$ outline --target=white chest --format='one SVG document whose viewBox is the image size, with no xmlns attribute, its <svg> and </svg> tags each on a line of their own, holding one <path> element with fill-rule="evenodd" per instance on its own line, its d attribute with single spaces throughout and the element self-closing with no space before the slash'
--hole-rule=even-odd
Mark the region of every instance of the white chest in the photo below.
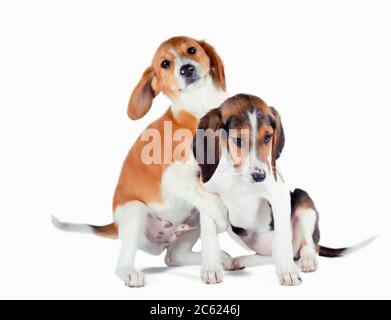
<svg viewBox="0 0 391 320">
<path fill-rule="evenodd" d="M 210 76 L 208 76 L 201 82 L 189 91 L 182 92 L 176 97 L 172 101 L 172 108 L 174 113 L 181 111 L 185 111 L 190 113 L 199 118 L 205 115 L 208 111 L 221 105 L 228 97 L 227 93 L 217 88 Z"/>
<path fill-rule="evenodd" d="M 236 175 L 231 167 L 223 162 L 221 162 L 214 175 L 211 180 L 206 183 L 205 187 L 208 191 L 217 193 L 221 198 L 228 209 L 229 221 L 232 225 L 245 229 L 255 230 L 258 232 L 265 232 L 270 231 L 270 226 L 272 219 L 271 209 L 268 201 L 262 197 L 262 193 L 258 192 L 255 192 L 255 187 L 250 183 L 244 182 L 241 177 Z"/>
</svg>

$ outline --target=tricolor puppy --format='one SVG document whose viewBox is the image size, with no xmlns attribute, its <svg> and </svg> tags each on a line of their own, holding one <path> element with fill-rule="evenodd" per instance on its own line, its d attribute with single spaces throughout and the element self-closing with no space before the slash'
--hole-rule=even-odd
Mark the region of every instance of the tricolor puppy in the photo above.
<svg viewBox="0 0 391 320">
<path fill-rule="evenodd" d="M 319 246 L 318 213 L 313 202 L 306 192 L 298 189 L 291 193 L 275 164 L 283 149 L 285 140 L 283 128 L 279 114 L 274 108 L 270 107 L 262 100 L 254 96 L 241 94 L 230 98 L 217 109 L 212 110 L 201 119 L 193 145 L 193 150 L 201 169 L 201 178 L 207 190 L 219 194 L 227 207 L 230 225 L 230 234 L 243 245 L 255 251 L 254 255 L 235 258 L 226 266 L 226 270 L 236 270 L 250 266 L 274 262 L 280 283 L 284 285 L 297 285 L 302 281 L 293 258 L 300 259 L 301 271 L 310 272 L 317 268 L 317 254 L 331 257 L 340 256 L 364 246 L 373 239 L 370 239 L 354 247 L 342 249 L 333 249 Z"/>
<path fill-rule="evenodd" d="M 54 224 L 62 230 L 86 232 L 108 237 L 119 237 L 122 243 L 116 270 L 116 274 L 130 287 L 140 287 L 144 285 L 144 275 L 134 267 L 135 255 L 138 248 L 156 255 L 167 249 L 165 261 L 169 265 L 202 265 L 201 277 L 205 283 L 216 283 L 222 281 L 221 253 L 218 245 L 217 232 L 223 232 L 227 227 L 226 208 L 218 196 L 205 191 L 200 183 L 198 173 L 199 169 L 191 151 L 193 137 L 200 118 L 213 108 L 221 104 L 226 98 L 226 88 L 223 62 L 213 48 L 208 43 L 185 37 L 174 37 L 162 43 L 153 57 L 152 64 L 145 71 L 140 81 L 132 92 L 128 106 L 128 116 L 135 120 L 144 116 L 150 108 L 154 99 L 161 91 L 171 100 L 172 104 L 161 118 L 150 124 L 137 140 L 126 157 L 115 192 L 113 202 L 114 222 L 105 226 L 93 226 L 62 223 L 53 217 Z M 158 148 L 152 151 L 159 161 L 149 161 L 150 137 L 157 138 Z M 203 244 L 202 254 L 190 250 L 201 235 Z M 186 152 L 177 152 L 178 149 Z"/>
</svg>

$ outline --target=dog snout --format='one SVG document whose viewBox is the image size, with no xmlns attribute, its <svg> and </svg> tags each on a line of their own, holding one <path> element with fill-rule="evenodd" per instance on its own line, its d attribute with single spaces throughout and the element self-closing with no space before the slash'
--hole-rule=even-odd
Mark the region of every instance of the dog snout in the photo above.
<svg viewBox="0 0 391 320">
<path fill-rule="evenodd" d="M 191 78 L 193 75 L 195 69 L 194 65 L 190 64 L 185 64 L 187 65 L 183 65 L 180 69 L 180 73 L 183 77 L 187 78 Z"/>
<path fill-rule="evenodd" d="M 260 169 L 256 169 L 251 175 L 253 180 L 253 182 L 261 182 L 265 180 L 266 178 L 266 172 L 264 170 Z"/>
</svg>

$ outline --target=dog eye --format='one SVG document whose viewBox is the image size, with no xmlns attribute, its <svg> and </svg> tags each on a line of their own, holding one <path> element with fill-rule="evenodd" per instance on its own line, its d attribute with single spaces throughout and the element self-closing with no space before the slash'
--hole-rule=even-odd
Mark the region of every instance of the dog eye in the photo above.
<svg viewBox="0 0 391 320">
<path fill-rule="evenodd" d="M 233 142 L 239 147 L 242 147 L 243 142 L 241 138 L 232 138 Z"/>
<path fill-rule="evenodd" d="M 272 135 L 266 135 L 264 138 L 264 143 L 267 144 L 271 141 L 272 137 Z"/>
<path fill-rule="evenodd" d="M 188 53 L 193 55 L 194 54 L 196 53 L 196 48 L 194 47 L 189 47 L 187 50 Z"/>
<path fill-rule="evenodd" d="M 163 60 L 161 64 L 161 66 L 164 70 L 165 69 L 169 68 L 170 64 L 170 61 L 166 60 Z"/>
</svg>

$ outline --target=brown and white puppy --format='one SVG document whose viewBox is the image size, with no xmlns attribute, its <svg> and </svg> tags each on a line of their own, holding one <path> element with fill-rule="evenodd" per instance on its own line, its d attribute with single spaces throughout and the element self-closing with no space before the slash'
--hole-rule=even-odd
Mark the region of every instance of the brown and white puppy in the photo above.
<svg viewBox="0 0 391 320">
<path fill-rule="evenodd" d="M 254 255 L 235 258 L 225 265 L 226 270 L 235 270 L 250 266 L 274 262 L 280 283 L 284 285 L 296 285 L 302 282 L 293 258 L 300 259 L 301 270 L 308 273 L 317 269 L 317 254 L 331 257 L 340 256 L 356 250 L 369 243 L 372 238 L 354 247 L 341 249 L 333 249 L 319 246 L 318 213 L 313 202 L 305 191 L 298 189 L 291 193 L 275 164 L 283 149 L 285 141 L 284 132 L 279 113 L 259 98 L 249 95 L 240 94 L 228 99 L 219 108 L 212 110 L 202 118 L 194 141 L 193 150 L 201 169 L 203 183 L 207 190 L 219 194 L 227 207 L 230 225 L 230 234 L 242 244 L 254 251 Z"/>
<path fill-rule="evenodd" d="M 140 287 L 144 285 L 144 277 L 134 266 L 135 255 L 138 248 L 157 255 L 167 248 L 166 260 L 167 265 L 189 265 L 202 264 L 201 278 L 207 283 L 222 282 L 222 271 L 220 251 L 216 232 L 223 232 L 227 227 L 226 209 L 219 197 L 204 190 L 198 178 L 198 166 L 191 152 L 192 140 L 200 118 L 207 112 L 222 103 L 226 98 L 226 87 L 223 62 L 212 46 L 204 41 L 199 41 L 186 37 L 174 37 L 162 43 L 155 53 L 151 64 L 145 71 L 131 95 L 128 106 L 128 114 L 131 119 L 138 119 L 144 116 L 151 107 L 154 98 L 162 91 L 173 103 L 161 117 L 147 127 L 130 150 L 123 165 L 113 200 L 114 223 L 104 226 L 93 226 L 62 223 L 53 217 L 53 223 L 62 230 L 85 232 L 108 237 L 119 237 L 122 243 L 121 250 L 117 265 L 116 273 L 129 287 Z M 158 152 L 154 150 L 157 161 L 152 161 L 148 158 L 150 149 L 150 138 L 156 138 Z M 203 243 L 202 254 L 191 250 L 200 235 Z M 177 148 L 186 152 L 177 152 Z"/>
</svg>

